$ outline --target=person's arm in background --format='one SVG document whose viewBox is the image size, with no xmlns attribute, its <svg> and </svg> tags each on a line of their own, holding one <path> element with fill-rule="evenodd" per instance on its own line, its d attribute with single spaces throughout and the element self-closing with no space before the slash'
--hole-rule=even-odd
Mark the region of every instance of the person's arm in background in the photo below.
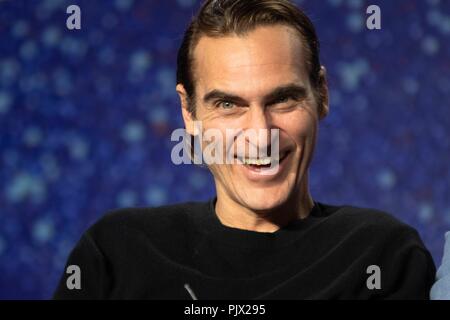
<svg viewBox="0 0 450 320">
<path fill-rule="evenodd" d="M 385 249 L 384 263 L 381 268 L 381 275 L 382 293 L 379 298 L 389 300 L 430 300 L 430 290 L 434 282 L 436 271 L 435 265 L 432 256 L 425 246 L 416 230 L 408 227 L 398 232 L 396 237 L 391 239 L 387 240 L 387 246 Z"/>
<path fill-rule="evenodd" d="M 438 269 L 436 276 L 436 281 L 433 286 L 431 290 L 430 297 L 433 300 L 450 300 L 450 231 L 445 234 L 445 243 L 443 256 L 441 265 Z"/>
</svg>

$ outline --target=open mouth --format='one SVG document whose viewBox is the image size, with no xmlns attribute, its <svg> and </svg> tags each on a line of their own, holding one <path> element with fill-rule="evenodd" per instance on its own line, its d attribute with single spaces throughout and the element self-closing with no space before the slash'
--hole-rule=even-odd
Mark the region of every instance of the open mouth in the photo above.
<svg viewBox="0 0 450 320">
<path fill-rule="evenodd" d="M 287 157 L 290 152 L 289 151 L 285 151 L 277 157 L 271 157 L 253 158 L 249 158 L 237 157 L 240 163 L 249 168 L 257 170 L 260 169 L 266 169 L 270 168 L 274 166 L 278 163 L 279 165 Z"/>
</svg>

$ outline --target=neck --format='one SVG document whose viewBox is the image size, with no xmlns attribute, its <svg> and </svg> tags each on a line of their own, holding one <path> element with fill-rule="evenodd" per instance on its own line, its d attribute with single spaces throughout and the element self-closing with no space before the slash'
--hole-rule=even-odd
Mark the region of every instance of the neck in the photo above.
<svg viewBox="0 0 450 320">
<path fill-rule="evenodd" d="M 227 196 L 226 192 L 218 192 L 215 210 L 218 217 L 222 224 L 229 227 L 246 230 L 260 232 L 274 232 L 293 221 L 299 219 L 303 219 L 307 217 L 314 205 L 314 203 L 309 191 L 308 184 L 308 175 L 306 174 L 299 188 L 293 191 L 291 196 L 286 202 L 275 208 L 267 210 L 253 210 Z"/>
</svg>

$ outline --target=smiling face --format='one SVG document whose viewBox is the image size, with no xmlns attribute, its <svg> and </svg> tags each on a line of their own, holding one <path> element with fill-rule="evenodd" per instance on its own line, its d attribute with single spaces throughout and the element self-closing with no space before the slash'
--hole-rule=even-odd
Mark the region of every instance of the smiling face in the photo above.
<svg viewBox="0 0 450 320">
<path fill-rule="evenodd" d="M 266 174 L 258 167 L 241 164 L 211 164 L 209 168 L 214 176 L 217 193 L 218 205 L 230 208 L 242 208 L 252 212 L 264 214 L 301 201 L 308 189 L 308 168 L 315 148 L 319 117 L 318 108 L 308 76 L 305 53 L 297 32 L 292 28 L 282 25 L 258 27 L 243 36 L 233 35 L 217 38 L 202 36 L 194 50 L 195 106 L 195 118 L 188 112 L 186 94 L 181 84 L 176 87 L 183 103 L 183 115 L 188 132 L 193 133 L 192 120 L 202 121 L 203 130 L 217 129 L 225 135 L 227 129 L 232 129 L 242 133 L 250 129 L 279 129 L 280 166 L 275 174 Z M 271 138 L 248 142 L 249 147 L 264 147 Z"/>
</svg>

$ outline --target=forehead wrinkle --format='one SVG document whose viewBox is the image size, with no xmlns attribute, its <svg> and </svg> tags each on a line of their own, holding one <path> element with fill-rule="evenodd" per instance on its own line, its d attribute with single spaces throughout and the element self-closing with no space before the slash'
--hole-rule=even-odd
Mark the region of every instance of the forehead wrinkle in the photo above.
<svg viewBox="0 0 450 320">
<path fill-rule="evenodd" d="M 252 37 L 253 31 L 242 37 L 236 35 L 220 38 L 202 37 L 195 48 L 194 70 L 196 82 L 202 83 L 203 91 L 218 89 L 242 93 L 248 93 L 248 89 L 254 92 L 262 92 L 286 82 L 286 77 L 300 79 L 301 84 L 308 87 L 307 67 L 304 60 L 304 51 L 302 45 L 297 36 L 293 42 L 289 34 L 285 33 L 278 37 L 278 33 L 272 33 L 267 40 L 261 32 Z M 273 44 L 278 44 L 274 49 Z"/>
<path fill-rule="evenodd" d="M 205 59 L 216 60 L 212 57 L 223 56 L 224 50 L 228 53 L 228 57 L 244 59 L 252 61 L 256 58 L 259 59 L 266 57 L 273 58 L 274 56 L 283 61 L 290 59 L 304 58 L 304 49 L 302 43 L 299 39 L 297 32 L 289 27 L 281 26 L 269 26 L 257 28 L 242 36 L 234 34 L 222 37 L 212 37 L 204 36 L 200 38 L 194 50 L 194 56 L 198 58 L 198 61 Z M 276 55 L 270 54 L 274 51 L 278 51 Z"/>
<path fill-rule="evenodd" d="M 237 68 L 250 67 L 269 66 L 273 65 L 278 66 L 298 66 L 301 64 L 297 63 L 253 63 L 249 64 L 239 64 L 232 66 L 228 66 L 227 69 L 230 68 Z"/>
</svg>

